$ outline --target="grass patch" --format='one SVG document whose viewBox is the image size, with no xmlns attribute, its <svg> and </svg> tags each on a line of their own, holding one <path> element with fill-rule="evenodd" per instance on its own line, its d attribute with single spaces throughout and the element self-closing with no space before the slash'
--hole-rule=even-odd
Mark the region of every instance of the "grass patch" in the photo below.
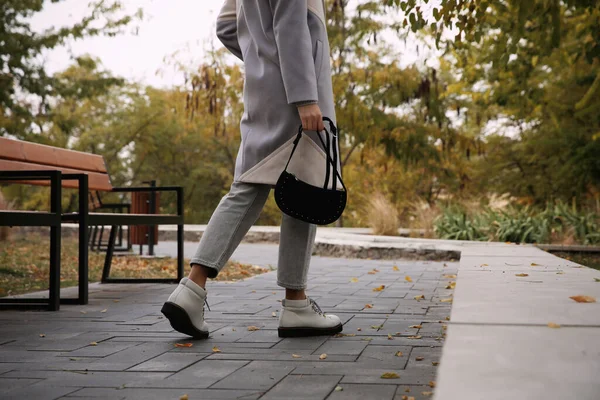
<svg viewBox="0 0 600 400">
<path fill-rule="evenodd" d="M 48 289 L 49 263 L 49 238 L 38 235 L 31 235 L 27 237 L 14 238 L 4 241 L 0 241 L 0 296 L 15 295 Z M 134 255 L 112 257 L 111 278 L 172 278 L 176 276 L 176 258 L 144 258 Z M 62 238 L 61 255 L 61 287 L 77 286 L 78 280 L 78 242 L 76 238 Z M 235 281 L 271 271 L 269 269 L 230 261 L 215 280 L 222 281 Z M 88 278 L 90 283 L 100 281 L 104 264 L 105 253 L 89 252 L 89 269 Z M 184 264 L 186 276 L 189 272 L 189 260 L 185 259 Z"/>
<path fill-rule="evenodd" d="M 600 271 L 600 253 L 578 252 L 580 253 L 568 252 L 551 252 L 555 255 L 562 258 Z"/>
</svg>

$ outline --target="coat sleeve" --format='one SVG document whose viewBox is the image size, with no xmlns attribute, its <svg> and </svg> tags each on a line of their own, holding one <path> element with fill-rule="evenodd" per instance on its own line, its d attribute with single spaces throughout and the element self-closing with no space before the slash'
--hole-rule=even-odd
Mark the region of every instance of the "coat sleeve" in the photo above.
<svg viewBox="0 0 600 400">
<path fill-rule="evenodd" d="M 236 0 L 226 0 L 221 10 L 217 19 L 217 37 L 229 51 L 241 60 L 243 60 L 242 53 L 238 42 L 237 33 Z"/>
<path fill-rule="evenodd" d="M 278 53 L 283 82 L 285 88 L 288 104 L 294 104 L 312 101 L 318 101 L 317 83 L 314 62 L 312 54 L 312 42 L 308 25 L 308 13 L 307 0 L 269 0 L 273 17 L 273 27 Z"/>
</svg>

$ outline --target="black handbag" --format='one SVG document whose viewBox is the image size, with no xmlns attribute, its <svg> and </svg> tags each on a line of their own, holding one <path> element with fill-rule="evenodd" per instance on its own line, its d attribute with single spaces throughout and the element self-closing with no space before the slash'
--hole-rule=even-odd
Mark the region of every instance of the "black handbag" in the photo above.
<svg viewBox="0 0 600 400">
<path fill-rule="evenodd" d="M 330 118 L 324 117 L 323 120 L 329 122 L 331 130 L 331 135 L 325 128 L 325 143 L 321 137 L 321 132 L 316 133 L 325 150 L 326 156 L 326 166 L 325 181 L 323 187 L 318 187 L 299 180 L 295 175 L 287 171 L 289 165 L 303 133 L 302 125 L 300 127 L 287 163 L 277 182 L 275 189 L 275 200 L 281 211 L 290 216 L 308 223 L 320 225 L 327 225 L 339 219 L 345 208 L 347 200 L 347 191 L 337 167 L 338 152 L 337 147 L 337 130 Z M 344 190 L 337 190 L 338 178 Z M 331 188 L 327 186 L 331 175 L 332 179 Z M 334 148 L 332 161 L 331 154 L 331 148 Z M 333 139 L 330 141 L 330 134 Z"/>
</svg>

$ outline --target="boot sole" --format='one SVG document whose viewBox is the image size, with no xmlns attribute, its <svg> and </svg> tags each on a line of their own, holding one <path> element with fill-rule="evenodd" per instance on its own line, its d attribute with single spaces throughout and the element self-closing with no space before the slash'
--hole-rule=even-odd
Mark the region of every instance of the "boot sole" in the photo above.
<svg viewBox="0 0 600 400">
<path fill-rule="evenodd" d="M 190 336 L 196 339 L 207 339 L 209 336 L 209 332 L 199 331 L 193 324 L 187 313 L 183 308 L 172 302 L 166 302 L 162 307 L 161 311 L 169 321 L 173 329 L 179 332 Z"/>
<path fill-rule="evenodd" d="M 339 333 L 343 330 L 343 326 L 341 323 L 338 325 L 333 327 L 327 328 L 310 328 L 300 327 L 278 328 L 278 336 L 282 338 L 299 337 L 319 336 L 332 335 Z"/>
</svg>

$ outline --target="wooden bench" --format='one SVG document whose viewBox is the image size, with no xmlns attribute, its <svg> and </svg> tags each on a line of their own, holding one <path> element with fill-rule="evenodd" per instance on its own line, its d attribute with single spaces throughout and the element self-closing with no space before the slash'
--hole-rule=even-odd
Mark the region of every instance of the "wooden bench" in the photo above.
<svg viewBox="0 0 600 400">
<path fill-rule="evenodd" d="M 12 211 L 0 210 L 0 226 L 50 226 L 50 262 L 49 295 L 48 299 L 18 298 L 0 298 L 0 308 L 46 308 L 53 311 L 58 310 L 61 304 L 88 304 L 88 240 L 90 227 L 103 226 L 111 226 L 107 247 L 102 282 L 119 283 L 177 283 L 183 276 L 183 188 L 178 186 L 158 187 L 129 187 L 119 188 L 113 187 L 104 160 L 102 156 L 0 137 L 0 182 L 50 186 L 50 210 L 46 212 L 38 211 Z M 117 227 L 125 225 L 129 226 L 142 225 L 154 226 L 167 224 L 178 226 L 177 239 L 177 277 L 161 279 L 124 279 L 110 278 L 110 267 L 115 246 Z M 177 214 L 169 215 L 89 212 L 88 195 L 90 191 L 119 193 L 130 192 L 175 192 L 177 197 Z M 79 223 L 79 277 L 78 298 L 60 298 L 60 263 L 61 223 Z M 79 194 L 78 212 L 64 213 L 61 208 L 62 188 L 77 189 Z"/>
</svg>

